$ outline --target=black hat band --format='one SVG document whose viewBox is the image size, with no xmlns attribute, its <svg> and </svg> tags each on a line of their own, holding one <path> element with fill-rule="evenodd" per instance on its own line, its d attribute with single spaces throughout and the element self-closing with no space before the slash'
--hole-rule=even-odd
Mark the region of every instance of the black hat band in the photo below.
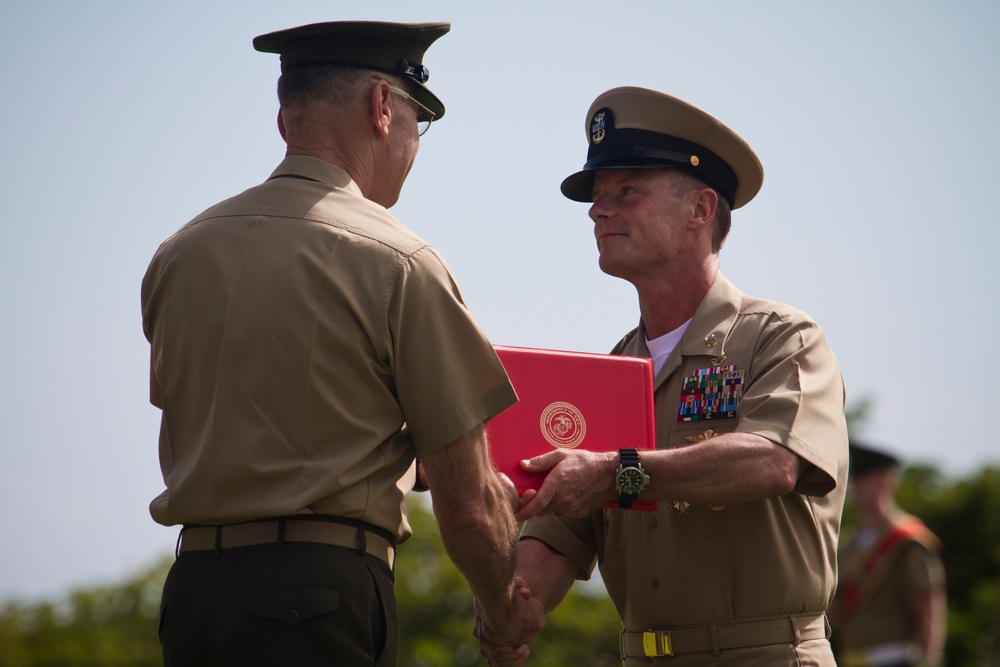
<svg viewBox="0 0 1000 667">
<path fill-rule="evenodd" d="M 616 128 L 606 133 L 599 143 L 591 143 L 588 153 L 588 159 L 584 167 L 585 171 L 620 168 L 655 166 L 659 164 L 682 167 L 707 182 L 724 196 L 732 207 L 734 202 L 737 183 L 736 174 L 726 162 L 704 147 L 689 141 L 668 135 L 641 129 Z"/>
<path fill-rule="evenodd" d="M 345 58 L 337 58 L 337 63 L 325 58 L 317 58 L 312 60 L 304 59 L 297 59 L 293 62 L 285 62 L 282 57 L 281 70 L 284 71 L 289 68 L 306 65 L 329 65 L 334 64 L 342 66 L 379 71 L 409 79 L 422 86 L 429 78 L 429 70 L 425 67 L 406 59 L 399 61 L 397 66 L 373 64 L 370 60 Z"/>
</svg>

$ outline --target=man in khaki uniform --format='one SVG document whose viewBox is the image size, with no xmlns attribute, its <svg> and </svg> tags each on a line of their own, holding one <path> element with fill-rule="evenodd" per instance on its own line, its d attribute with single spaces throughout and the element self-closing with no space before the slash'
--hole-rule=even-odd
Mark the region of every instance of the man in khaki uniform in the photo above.
<svg viewBox="0 0 1000 667">
<path fill-rule="evenodd" d="M 450 25 L 338 22 L 308 25 L 255 38 L 257 50 L 281 54 L 278 127 L 288 154 L 267 181 L 205 211 L 166 240 L 155 253 L 142 284 L 143 329 L 151 345 L 150 400 L 162 410 L 159 451 L 166 490 L 149 505 L 153 518 L 164 526 L 182 525 L 177 556 L 163 590 L 160 628 L 165 665 L 396 665 L 397 627 L 392 568 L 396 545 L 411 535 L 402 502 L 416 481 L 415 455 L 420 455 L 445 547 L 482 605 L 487 625 L 514 646 L 532 640 L 543 624 L 540 606 L 515 590 L 516 526 L 511 505 L 512 484 L 499 478 L 491 464 L 482 424 L 517 399 L 493 348 L 470 315 L 450 271 L 436 251 L 389 214 L 415 158 L 422 132 L 445 113 L 443 104 L 427 88 L 423 53 Z"/>
<path fill-rule="evenodd" d="M 892 454 L 852 440 L 850 447 L 850 499 L 857 511 L 858 525 L 842 543 L 839 552 L 840 584 L 829 614 L 833 631 L 832 641 L 840 667 L 885 667 L 934 666 L 942 663 L 947 613 L 946 586 L 940 542 L 921 520 L 901 510 L 895 503 L 899 460 Z"/>
<path fill-rule="evenodd" d="M 561 191 L 572 200 L 589 202 L 602 271 L 633 283 L 639 299 L 640 323 L 615 348 L 613 353 L 654 359 L 657 451 L 597 453 L 560 449 L 521 464 L 530 471 L 549 473 L 533 499 L 529 490 L 519 516 L 529 519 L 522 532 L 518 572 L 548 611 L 558 604 L 575 579 L 587 579 L 596 562 L 624 625 L 621 644 L 624 665 L 834 665 L 824 613 L 834 594 L 837 577 L 836 549 L 847 476 L 847 447 L 844 386 L 836 360 L 819 327 L 806 314 L 783 304 L 744 295 L 719 272 L 719 251 L 730 226 L 730 210 L 749 203 L 761 186 L 764 172 L 755 154 L 738 135 L 709 114 L 675 97 L 648 89 L 628 87 L 603 92 L 591 105 L 585 121 L 590 150 L 585 168 L 564 180 Z M 659 501 L 654 512 L 622 509 L 638 499 Z"/>
</svg>

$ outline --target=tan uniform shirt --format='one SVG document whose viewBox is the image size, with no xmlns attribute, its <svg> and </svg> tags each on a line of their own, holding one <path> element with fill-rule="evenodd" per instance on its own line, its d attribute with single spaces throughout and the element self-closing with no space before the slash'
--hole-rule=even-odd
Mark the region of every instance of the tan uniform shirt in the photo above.
<svg viewBox="0 0 1000 667">
<path fill-rule="evenodd" d="M 366 199 L 344 170 L 312 157 L 288 156 L 266 182 L 207 210 L 164 241 L 153 258 L 142 284 L 143 326 L 151 347 L 151 402 L 162 409 L 159 454 L 166 490 L 149 505 L 154 520 L 165 525 L 184 523 L 217 524 L 305 512 L 365 520 L 402 540 L 411 533 L 401 504 L 414 482 L 413 454 L 438 450 L 517 400 L 496 354 L 464 304 L 460 291 L 442 257 L 378 205 Z"/>
<path fill-rule="evenodd" d="M 898 526 L 917 520 L 910 515 L 900 512 L 890 518 L 875 535 L 857 534 L 850 536 L 840 550 L 842 584 L 853 582 L 859 585 L 857 606 L 847 613 L 831 616 L 838 655 L 849 657 L 875 647 L 900 646 L 914 646 L 919 649 L 921 628 L 915 615 L 914 598 L 945 588 L 945 573 L 937 538 L 926 529 L 909 533 L 897 541 L 868 567 L 867 561 L 874 551 L 879 551 L 889 533 Z M 835 606 L 842 607 L 846 599 L 846 586 L 842 585 Z"/>
<path fill-rule="evenodd" d="M 691 504 L 683 513 L 665 501 L 656 512 L 605 510 L 586 519 L 540 518 L 527 522 L 522 535 L 538 538 L 575 561 L 585 577 L 597 558 L 603 578 L 627 630 L 666 629 L 825 610 L 834 594 L 837 575 L 836 550 L 847 477 L 847 445 L 844 386 L 837 362 L 819 327 L 804 314 L 788 306 L 743 295 L 719 273 L 679 343 L 656 377 L 655 399 L 657 448 L 685 447 L 711 433 L 753 432 L 794 452 L 811 464 L 793 494 L 719 509 Z M 699 371 L 728 367 L 742 374 L 739 400 L 731 417 L 724 410 L 705 420 L 697 407 L 685 411 L 690 421 L 680 421 L 685 379 L 697 385 Z M 618 351 L 625 355 L 648 356 L 642 326 Z M 826 640 L 816 647 L 818 664 L 833 664 Z M 690 664 L 696 658 L 692 654 L 671 658 L 671 664 Z M 754 649 L 755 658 L 767 654 L 767 649 Z"/>
</svg>

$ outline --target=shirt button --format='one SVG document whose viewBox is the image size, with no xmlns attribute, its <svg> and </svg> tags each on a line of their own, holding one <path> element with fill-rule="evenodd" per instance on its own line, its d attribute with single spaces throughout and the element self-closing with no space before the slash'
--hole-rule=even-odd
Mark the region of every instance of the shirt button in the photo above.
<svg viewBox="0 0 1000 667">
<path fill-rule="evenodd" d="M 658 522 L 656 517 L 652 517 L 650 520 L 649 526 L 653 528 L 657 527 Z"/>
<path fill-rule="evenodd" d="M 653 578 L 651 581 L 651 587 L 654 588 L 658 588 L 659 584 L 659 582 L 658 578 Z"/>
<path fill-rule="evenodd" d="M 297 610 L 293 609 L 289 611 L 288 616 L 289 620 L 297 620 L 299 617 L 299 613 Z"/>
</svg>

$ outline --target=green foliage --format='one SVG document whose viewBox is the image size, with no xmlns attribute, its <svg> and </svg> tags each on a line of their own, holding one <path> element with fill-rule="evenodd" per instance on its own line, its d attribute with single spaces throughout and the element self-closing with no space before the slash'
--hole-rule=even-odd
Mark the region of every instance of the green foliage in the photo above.
<svg viewBox="0 0 1000 667">
<path fill-rule="evenodd" d="M 923 518 L 944 544 L 949 582 L 949 611 L 947 665 L 955 667 L 998 667 L 1000 651 L 1000 468 L 987 468 L 965 479 L 952 481 L 930 468 L 917 466 L 905 469 L 897 496 L 901 507 Z M 73 591 L 64 600 L 33 603 L 11 600 L 0 605 L 0 666 L 10 667 L 159 667 L 161 663 L 157 632 L 159 592 L 171 557 L 115 585 Z M 443 552 L 437 527 L 425 497 L 417 495 L 407 501 L 415 536 L 399 549 L 396 583 L 401 629 L 401 667 L 482 665 L 472 633 L 473 609 L 468 587 Z M 599 581 L 586 584 L 577 582 L 561 606 L 547 617 L 546 627 L 533 649 L 529 664 L 536 667 L 618 665 L 619 618 Z"/>
<path fill-rule="evenodd" d="M 545 629 L 533 648 L 529 664 L 544 667 L 562 667 L 568 665 L 584 667 L 594 667 L 620 664 L 619 649 L 619 635 L 622 629 L 617 612 L 600 581 L 584 587 L 579 581 L 571 590 L 561 605 L 547 616 Z"/>
<path fill-rule="evenodd" d="M 472 599 L 464 580 L 444 554 L 436 524 L 424 496 L 411 496 L 407 504 L 415 535 L 399 549 L 396 570 L 396 589 L 400 617 L 401 651 L 400 667 L 428 667 L 442 665 L 471 665 L 484 664 L 479 655 L 478 643 L 472 635 L 474 613 Z M 533 648 L 529 664 L 546 667 L 571 665 L 585 667 L 618 663 L 618 637 L 621 627 L 617 614 L 602 585 L 575 585 L 560 606 L 547 617 L 545 629 Z"/>
<path fill-rule="evenodd" d="M 947 665 L 1000 664 L 1000 575 L 1000 468 L 986 468 L 968 478 L 953 483 L 930 467 L 916 466 L 904 469 L 896 499 L 901 508 L 921 518 L 942 542 L 948 583 L 949 612 L 946 651 Z M 984 662 L 984 656 L 994 656 L 993 662 Z"/>
<path fill-rule="evenodd" d="M 854 440 L 864 428 L 870 418 L 875 407 L 874 399 L 868 395 L 864 395 L 855 399 L 846 407 L 845 414 L 848 430 L 849 439 Z"/>
<path fill-rule="evenodd" d="M 156 667 L 162 665 L 156 632 L 160 593 L 171 559 L 167 559 L 119 585 L 73 591 L 66 599 L 55 603 L 45 602 L 30 604 L 15 601 L 0 607 L 0 663 L 5 667 Z"/>
<path fill-rule="evenodd" d="M 925 465 L 915 465 L 903 469 L 895 500 L 901 508 L 921 518 L 941 540 L 948 583 L 948 615 L 945 662 L 948 667 L 1000 667 L 1000 468 L 988 467 L 963 480 L 950 480 L 935 469 Z M 873 397 L 863 396 L 851 403 L 846 410 L 849 436 L 855 439 L 863 430 L 875 408 Z M 849 530 L 856 522 L 856 512 L 849 502 L 845 509 L 843 527 Z"/>
</svg>

